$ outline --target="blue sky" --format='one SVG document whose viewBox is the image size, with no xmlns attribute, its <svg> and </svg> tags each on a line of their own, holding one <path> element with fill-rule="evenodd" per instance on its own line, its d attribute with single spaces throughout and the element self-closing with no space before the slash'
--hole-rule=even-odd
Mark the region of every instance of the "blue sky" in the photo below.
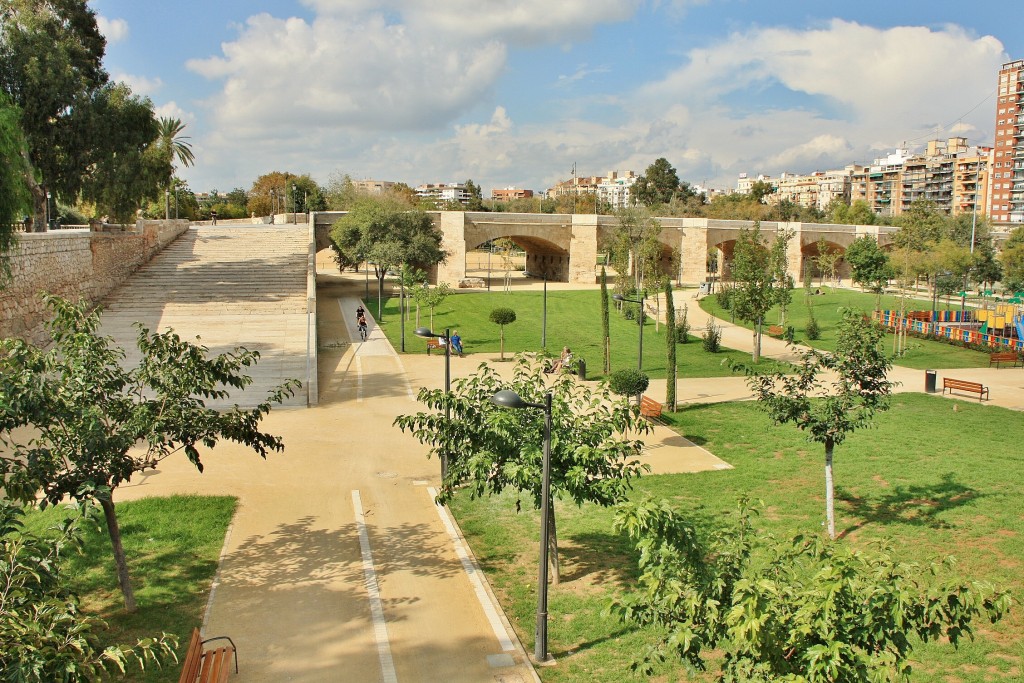
<svg viewBox="0 0 1024 683">
<path fill-rule="evenodd" d="M 112 76 L 152 99 L 159 114 L 182 118 L 196 154 L 196 166 L 179 171 L 196 191 L 248 188 L 257 176 L 274 170 L 310 174 L 322 184 L 340 175 L 418 183 L 475 180 L 484 190 L 512 186 L 540 191 L 568 177 L 575 162 L 579 175 L 601 175 L 614 169 L 642 172 L 658 157 L 666 157 L 686 181 L 733 188 L 738 173 L 807 172 L 869 162 L 899 146 L 919 147 L 930 139 L 961 135 L 978 144 L 992 144 L 997 69 L 1003 62 L 1024 58 L 1024 39 L 1016 0 L 860 0 L 856 2 L 717 0 L 226 0 L 155 3 L 132 0 L 90 0 L 108 40 L 106 66 Z"/>
</svg>

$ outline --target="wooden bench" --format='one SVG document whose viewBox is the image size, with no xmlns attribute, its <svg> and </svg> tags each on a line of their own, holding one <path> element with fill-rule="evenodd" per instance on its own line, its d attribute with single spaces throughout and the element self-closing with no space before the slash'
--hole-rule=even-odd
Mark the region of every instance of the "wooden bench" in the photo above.
<svg viewBox="0 0 1024 683">
<path fill-rule="evenodd" d="M 990 360 L 989 367 L 991 367 L 994 362 L 998 369 L 1001 362 L 1008 362 L 1012 364 L 1012 367 L 1016 367 L 1017 365 L 1022 363 L 1020 356 L 1014 351 L 1010 351 L 1008 352 L 998 352 L 990 354 Z"/>
<path fill-rule="evenodd" d="M 784 330 L 782 326 L 777 325 L 769 326 L 768 331 L 769 336 L 776 337 L 782 337 L 784 334 Z"/>
<path fill-rule="evenodd" d="M 640 410 L 641 416 L 653 421 L 661 420 L 663 405 L 645 395 L 641 396 Z"/>
<path fill-rule="evenodd" d="M 229 637 L 223 636 L 206 639 L 201 638 L 200 630 L 196 627 L 193 631 L 188 650 L 183 663 L 183 669 L 178 683 L 222 683 L 227 680 L 231 670 L 230 661 L 233 656 L 235 674 L 238 674 L 237 652 L 233 642 Z M 203 648 L 205 644 L 216 640 L 226 640 L 230 645 L 208 649 Z"/>
<path fill-rule="evenodd" d="M 426 340 L 427 355 L 430 355 L 432 350 L 444 350 L 444 344 L 441 343 L 440 339 L 435 337 L 431 337 Z"/>
<path fill-rule="evenodd" d="M 952 397 L 953 390 L 955 390 L 979 394 L 979 401 L 989 396 L 989 388 L 984 386 L 980 383 L 973 382 L 943 377 L 943 395 L 948 388 Z"/>
</svg>

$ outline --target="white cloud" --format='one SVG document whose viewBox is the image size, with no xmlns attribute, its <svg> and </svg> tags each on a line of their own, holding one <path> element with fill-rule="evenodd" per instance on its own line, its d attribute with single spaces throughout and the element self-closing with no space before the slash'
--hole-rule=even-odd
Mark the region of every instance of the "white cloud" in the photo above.
<svg viewBox="0 0 1024 683">
<path fill-rule="evenodd" d="M 96 19 L 98 28 L 110 44 L 117 43 L 127 39 L 129 32 L 129 27 L 127 22 L 122 19 L 110 19 L 101 15 L 97 15 Z"/>
<path fill-rule="evenodd" d="M 112 80 L 126 83 L 130 88 L 134 94 L 145 95 L 151 97 L 160 91 L 164 85 L 163 81 L 159 78 L 149 78 L 144 76 L 122 73 L 116 73 L 112 75 Z"/>
</svg>

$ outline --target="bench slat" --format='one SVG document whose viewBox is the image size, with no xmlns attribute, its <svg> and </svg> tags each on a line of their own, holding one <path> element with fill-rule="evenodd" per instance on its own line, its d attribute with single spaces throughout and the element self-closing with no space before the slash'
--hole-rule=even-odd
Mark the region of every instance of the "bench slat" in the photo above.
<svg viewBox="0 0 1024 683">
<path fill-rule="evenodd" d="M 179 683 L 194 683 L 198 675 L 202 662 L 202 647 L 200 630 L 197 628 L 193 630 L 188 650 L 183 662 L 183 666 L 181 675 L 179 679 Z"/>
</svg>

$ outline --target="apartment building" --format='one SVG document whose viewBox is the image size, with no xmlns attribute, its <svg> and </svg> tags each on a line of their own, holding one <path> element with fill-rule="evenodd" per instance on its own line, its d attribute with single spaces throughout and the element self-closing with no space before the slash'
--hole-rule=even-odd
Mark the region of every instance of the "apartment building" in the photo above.
<svg viewBox="0 0 1024 683">
<path fill-rule="evenodd" d="M 990 216 L 994 223 L 1007 225 L 1024 223 L 1024 59 L 1003 64 L 998 77 L 995 136 L 990 194 L 991 210 Z"/>
<path fill-rule="evenodd" d="M 382 194 L 394 187 L 396 183 L 392 181 L 387 181 L 367 179 L 363 180 L 351 180 L 352 187 L 361 193 L 376 195 Z"/>
<path fill-rule="evenodd" d="M 464 204 L 468 202 L 470 197 L 465 184 L 461 183 L 441 183 L 439 184 L 426 184 L 416 187 L 415 191 L 418 197 L 435 201 L 439 204 L 452 201 Z"/>
<path fill-rule="evenodd" d="M 491 199 L 495 201 L 507 202 L 516 199 L 521 199 L 532 198 L 534 194 L 533 190 L 523 189 L 509 187 L 501 189 L 492 189 Z"/>
<path fill-rule="evenodd" d="M 638 178 L 632 170 L 622 171 L 609 171 L 606 176 L 578 176 L 558 183 L 547 191 L 547 197 L 554 199 L 559 197 L 585 194 L 592 195 L 596 194 L 601 201 L 606 202 L 614 208 L 621 208 L 631 205 L 633 201 L 632 188 Z"/>
<path fill-rule="evenodd" d="M 788 201 L 801 207 L 814 208 L 821 211 L 825 211 L 833 200 L 840 199 L 849 203 L 851 192 L 851 180 L 854 167 L 849 166 L 842 170 L 818 171 L 805 175 L 783 173 L 778 180 L 776 192 L 770 199 L 773 203 Z"/>
</svg>

